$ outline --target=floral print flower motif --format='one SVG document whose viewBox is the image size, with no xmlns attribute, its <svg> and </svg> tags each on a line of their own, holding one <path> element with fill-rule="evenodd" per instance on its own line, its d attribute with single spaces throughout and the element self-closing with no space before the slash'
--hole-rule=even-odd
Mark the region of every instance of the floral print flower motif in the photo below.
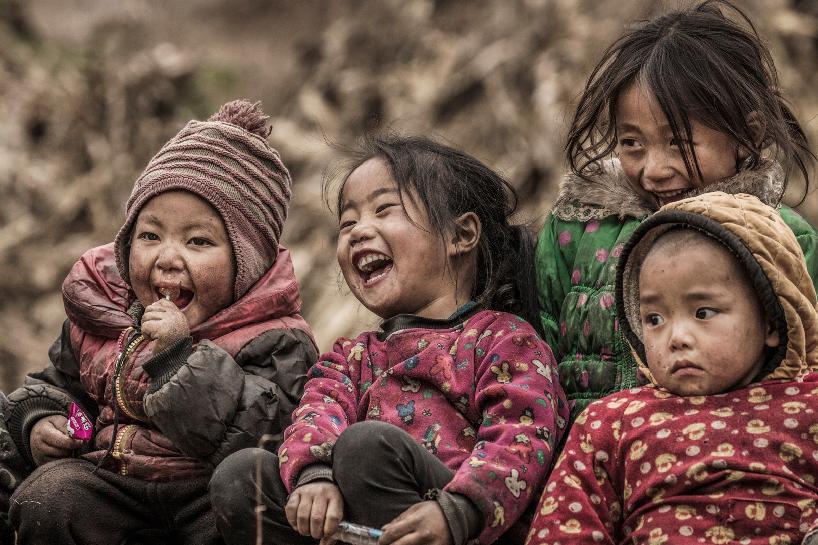
<svg viewBox="0 0 818 545">
<path fill-rule="evenodd" d="M 599 227 L 599 221 L 595 220 L 591 220 L 586 224 L 585 228 L 585 232 L 588 233 L 592 233 L 597 231 Z"/>
<path fill-rule="evenodd" d="M 605 248 L 599 248 L 596 252 L 595 257 L 598 262 L 603 263 L 608 259 L 609 255 L 609 251 Z"/>
<path fill-rule="evenodd" d="M 559 233 L 558 238 L 558 243 L 560 246 L 564 246 L 570 243 L 572 239 L 571 233 L 568 231 L 563 231 Z"/>
<path fill-rule="evenodd" d="M 577 285 L 580 283 L 581 279 L 581 273 L 579 269 L 576 269 L 572 272 L 571 279 L 573 285 Z"/>
</svg>

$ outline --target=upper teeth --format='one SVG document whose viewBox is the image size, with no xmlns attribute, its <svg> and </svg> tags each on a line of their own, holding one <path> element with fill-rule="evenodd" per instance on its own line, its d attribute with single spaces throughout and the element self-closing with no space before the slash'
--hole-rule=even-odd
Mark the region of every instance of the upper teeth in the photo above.
<svg viewBox="0 0 818 545">
<path fill-rule="evenodd" d="M 366 272 L 370 272 L 375 268 L 370 265 L 378 261 L 387 260 L 391 259 L 389 257 L 383 254 L 377 253 L 368 253 L 359 259 L 357 263 L 357 267 L 361 270 Z"/>
</svg>

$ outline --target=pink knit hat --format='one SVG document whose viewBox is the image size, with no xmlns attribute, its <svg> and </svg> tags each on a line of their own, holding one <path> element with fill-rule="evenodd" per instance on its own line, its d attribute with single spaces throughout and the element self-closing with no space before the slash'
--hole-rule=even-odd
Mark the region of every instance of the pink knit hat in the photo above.
<svg viewBox="0 0 818 545">
<path fill-rule="evenodd" d="M 131 230 L 141 208 L 150 199 L 160 193 L 173 190 L 190 191 L 205 200 L 219 212 L 225 224 L 236 262 L 235 299 L 239 299 L 274 264 L 291 194 L 291 178 L 278 153 L 268 145 L 266 139 L 271 130 L 264 124 L 267 119 L 258 103 L 236 100 L 225 104 L 205 122 L 191 121 L 154 156 L 136 182 L 126 206 L 126 220 L 115 238 L 115 251 L 117 266 L 123 279 L 130 284 L 128 270 Z"/>
</svg>

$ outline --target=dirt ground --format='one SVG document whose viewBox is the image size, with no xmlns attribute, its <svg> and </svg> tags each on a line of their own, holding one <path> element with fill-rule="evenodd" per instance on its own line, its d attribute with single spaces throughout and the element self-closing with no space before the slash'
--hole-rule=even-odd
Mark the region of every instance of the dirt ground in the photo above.
<svg viewBox="0 0 818 545">
<path fill-rule="evenodd" d="M 137 174 L 160 145 L 191 118 L 205 119 L 224 101 L 240 97 L 261 101 L 274 122 L 271 143 L 279 149 L 296 182 L 284 242 L 293 252 L 307 316 L 323 349 L 335 338 L 374 326 L 378 321 L 345 292 L 334 259 L 335 222 L 322 197 L 322 181 L 341 169 L 330 142 L 348 143 L 368 129 L 379 127 L 434 135 L 470 152 L 505 174 L 521 193 L 521 219 L 538 228 L 552 201 L 563 167 L 561 147 L 572 107 L 593 64 L 606 46 L 631 22 L 680 5 L 676 2 L 561 0 L 335 0 L 255 0 L 162 2 L 158 0 L 0 0 L 0 251 L 0 390 L 18 385 L 24 372 L 42 367 L 64 317 L 59 287 L 68 269 L 86 248 L 111 241 L 123 218 L 124 205 Z M 818 140 L 818 3 L 814 0 L 738 0 L 751 14 L 774 54 L 784 89 L 814 143 Z M 800 209 L 814 224 L 818 219 L 818 199 L 813 193 Z"/>
</svg>

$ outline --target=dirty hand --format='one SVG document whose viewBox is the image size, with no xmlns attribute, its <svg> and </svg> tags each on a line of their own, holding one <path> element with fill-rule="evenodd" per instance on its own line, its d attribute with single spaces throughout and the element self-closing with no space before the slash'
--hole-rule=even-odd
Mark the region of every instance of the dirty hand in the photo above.
<svg viewBox="0 0 818 545">
<path fill-rule="evenodd" d="M 68 436 L 66 425 L 68 419 L 62 415 L 52 415 L 40 419 L 33 427 L 31 431 L 29 441 L 32 457 L 37 466 L 55 460 L 72 456 L 74 451 L 82 446 L 83 442 Z"/>
<path fill-rule="evenodd" d="M 436 501 L 423 501 L 412 506 L 382 528 L 383 534 L 379 540 L 379 545 L 451 545 L 451 535 L 441 507 Z"/>
<path fill-rule="evenodd" d="M 327 481 L 316 481 L 297 487 L 290 496 L 285 508 L 286 517 L 291 526 L 301 534 L 316 539 L 321 539 L 321 545 L 329 545 L 335 541 L 328 538 L 334 534 L 343 516 L 343 500 L 339 488 L 334 483 Z"/>
<path fill-rule="evenodd" d="M 154 348 L 154 353 L 158 353 L 178 341 L 190 335 L 189 327 L 186 317 L 173 302 L 165 299 L 160 299 L 147 307 L 142 317 L 141 330 L 145 336 L 155 341 Z"/>
</svg>

